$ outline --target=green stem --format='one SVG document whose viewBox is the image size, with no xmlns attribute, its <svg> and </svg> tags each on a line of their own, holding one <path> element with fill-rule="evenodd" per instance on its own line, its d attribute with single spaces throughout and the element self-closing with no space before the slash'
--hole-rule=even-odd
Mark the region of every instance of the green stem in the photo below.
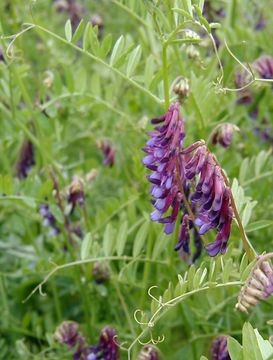
<svg viewBox="0 0 273 360">
<path fill-rule="evenodd" d="M 146 298 L 149 278 L 151 266 L 151 264 L 150 262 L 146 262 L 144 267 L 144 271 L 143 280 L 144 288 L 142 293 L 141 302 L 141 308 L 143 308 L 145 303 L 145 298 Z M 151 258 L 153 246 L 153 238 L 150 233 L 148 240 L 147 247 L 147 258 Z"/>
<path fill-rule="evenodd" d="M 159 104 L 162 104 L 162 100 L 138 83 L 131 78 L 130 78 L 116 68 L 112 66 L 102 59 L 91 53 L 68 41 L 64 38 L 39 25 L 35 24 L 25 24 L 29 26 L 33 26 L 30 30 L 34 28 L 38 29 L 54 38 L 72 48 L 83 54 L 91 59 L 96 62 L 102 65 L 120 77 L 134 87 L 149 97 L 155 102 Z"/>
<path fill-rule="evenodd" d="M 172 299 L 159 307 L 158 309 L 153 315 L 149 322 L 147 327 L 144 329 L 142 331 L 134 340 L 131 344 L 127 350 L 128 354 L 128 360 L 131 360 L 131 352 L 133 348 L 143 336 L 147 334 L 147 332 L 151 330 L 151 327 L 155 328 L 154 327 L 164 315 L 176 305 L 180 303 L 184 300 L 193 295 L 199 293 L 200 293 L 208 290 L 212 288 L 209 286 L 205 286 L 204 288 L 198 289 L 193 290 L 185 294 L 176 297 L 176 298 Z M 233 282 L 230 282 L 221 284 L 217 284 L 214 288 L 214 289 L 219 288 L 231 287 L 236 286 L 241 286 L 243 282 L 237 281 Z"/>
<path fill-rule="evenodd" d="M 168 72 L 167 53 L 167 44 L 165 43 L 163 43 L 162 48 L 162 71 L 164 86 L 164 94 L 165 106 L 166 110 L 168 109 L 170 104 L 169 95 L 169 87 Z"/>
</svg>

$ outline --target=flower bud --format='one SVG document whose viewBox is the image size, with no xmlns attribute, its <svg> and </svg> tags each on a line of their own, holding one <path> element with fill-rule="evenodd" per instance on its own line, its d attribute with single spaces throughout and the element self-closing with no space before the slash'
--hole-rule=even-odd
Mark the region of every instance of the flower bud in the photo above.
<svg viewBox="0 0 273 360">
<path fill-rule="evenodd" d="M 80 336 L 79 331 L 79 324 L 73 321 L 63 321 L 58 327 L 55 332 L 54 337 L 59 343 L 67 345 L 69 348 L 73 348 L 78 342 Z"/>
<path fill-rule="evenodd" d="M 99 148 L 102 152 L 104 156 L 104 165 L 112 167 L 114 165 L 115 161 L 115 150 L 113 147 L 113 146 L 110 141 L 105 139 L 106 140 L 99 140 L 97 143 L 97 144 Z"/>
<path fill-rule="evenodd" d="M 102 284 L 103 283 L 109 279 L 110 275 L 109 267 L 103 262 L 96 262 L 93 269 L 92 273 L 96 283 L 98 284 Z"/>
<path fill-rule="evenodd" d="M 54 76 L 53 72 L 48 70 L 48 71 L 45 72 L 46 77 L 43 80 L 43 85 L 47 88 L 51 88 L 52 85 L 54 80 Z"/>
<path fill-rule="evenodd" d="M 84 188 L 84 183 L 82 179 L 78 176 L 74 176 L 74 177 L 68 191 L 68 203 L 72 205 L 71 214 L 78 203 L 80 207 L 84 206 L 85 199 Z"/>
<path fill-rule="evenodd" d="M 16 167 L 16 174 L 20 179 L 25 178 L 29 175 L 28 174 L 35 163 L 34 154 L 34 146 L 29 140 L 25 140 L 20 150 L 18 159 Z"/>
<path fill-rule="evenodd" d="M 181 103 L 185 98 L 187 98 L 188 97 L 190 93 L 190 89 L 189 80 L 186 78 L 181 78 L 174 86 L 173 91 L 178 97 Z"/>
<path fill-rule="evenodd" d="M 212 139 L 211 141 L 213 145 L 219 144 L 223 146 L 224 148 L 228 148 L 230 146 L 234 132 L 235 131 L 240 131 L 238 127 L 235 125 L 230 123 L 226 123 L 216 127 L 213 132 L 212 135 Z"/>
<path fill-rule="evenodd" d="M 147 345 L 145 346 L 144 346 L 139 354 L 138 353 L 137 360 L 158 360 L 159 358 L 157 349 L 153 346 L 151 345 Z"/>
<path fill-rule="evenodd" d="M 200 54 L 196 47 L 193 45 L 189 45 L 186 49 L 186 53 L 189 59 L 194 60 L 199 60 L 200 56 Z"/>
<path fill-rule="evenodd" d="M 87 183 L 91 183 L 95 180 L 98 175 L 98 173 L 97 169 L 94 168 L 92 169 L 87 173 L 85 178 L 87 182 Z"/>
</svg>

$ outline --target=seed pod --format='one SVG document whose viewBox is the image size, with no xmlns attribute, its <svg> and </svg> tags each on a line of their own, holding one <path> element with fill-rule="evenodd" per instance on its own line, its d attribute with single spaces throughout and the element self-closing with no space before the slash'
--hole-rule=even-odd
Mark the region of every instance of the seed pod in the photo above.
<svg viewBox="0 0 273 360">
<path fill-rule="evenodd" d="M 238 301 L 236 305 L 236 309 L 247 313 L 249 309 L 256 306 L 260 301 L 265 299 L 270 296 L 273 292 L 273 270 L 271 262 L 267 259 L 272 255 L 268 254 L 263 256 L 258 259 L 246 283 L 242 288 L 240 293 L 238 297 Z"/>
</svg>

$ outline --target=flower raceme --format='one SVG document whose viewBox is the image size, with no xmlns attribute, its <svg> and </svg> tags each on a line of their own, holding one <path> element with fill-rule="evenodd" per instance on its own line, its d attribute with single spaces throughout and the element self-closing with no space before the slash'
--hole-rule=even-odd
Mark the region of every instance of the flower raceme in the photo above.
<svg viewBox="0 0 273 360">
<path fill-rule="evenodd" d="M 181 222 L 178 243 L 175 250 L 182 250 L 182 253 L 189 253 L 189 231 L 192 226 L 198 235 L 203 235 L 211 229 L 217 229 L 217 235 L 216 240 L 205 247 L 210 256 L 216 256 L 219 252 L 225 253 L 227 244 L 230 234 L 232 218 L 231 197 L 231 192 L 224 179 L 222 171 L 215 158 L 209 151 L 204 141 L 198 141 L 184 149 L 185 123 L 181 116 L 178 103 L 174 103 L 164 115 L 151 121 L 156 125 L 154 132 L 149 132 L 150 137 L 144 149 L 146 155 L 142 163 L 153 172 L 147 178 L 152 184 L 151 188 L 152 202 L 155 208 L 151 215 L 151 220 L 165 224 L 165 234 L 171 234 L 174 230 L 177 221 Z"/>
</svg>

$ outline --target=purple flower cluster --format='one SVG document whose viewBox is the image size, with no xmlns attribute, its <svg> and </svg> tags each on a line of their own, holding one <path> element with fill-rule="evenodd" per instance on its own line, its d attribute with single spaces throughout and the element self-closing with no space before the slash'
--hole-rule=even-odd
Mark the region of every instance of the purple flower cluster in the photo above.
<svg viewBox="0 0 273 360">
<path fill-rule="evenodd" d="M 231 360 L 227 347 L 227 336 L 218 336 L 213 342 L 211 348 L 211 350 L 212 360 Z"/>
<path fill-rule="evenodd" d="M 87 357 L 86 360 L 119 360 L 120 356 L 119 355 L 119 346 L 118 346 L 116 337 L 117 335 L 116 330 L 110 327 L 105 327 L 101 332 L 99 343 L 96 347 L 91 346 L 90 349 L 91 351 Z"/>
<path fill-rule="evenodd" d="M 204 145 L 197 149 L 185 167 L 186 169 L 186 177 L 190 180 L 194 177 L 199 176 L 199 180 L 196 187 L 195 191 L 191 197 L 191 201 L 197 204 L 198 214 L 199 214 L 194 223 L 200 227 L 199 234 L 203 235 L 211 229 L 217 229 L 218 234 L 215 241 L 207 246 L 206 249 L 210 256 L 215 256 L 220 252 L 225 254 L 228 239 L 230 235 L 232 218 L 233 213 L 231 207 L 230 201 L 231 195 L 230 190 L 225 184 L 221 169 L 217 164 L 212 154 L 207 152 L 207 147 Z"/>
<path fill-rule="evenodd" d="M 230 201 L 231 196 L 230 189 L 226 186 L 221 169 L 213 156 L 208 150 L 203 141 L 199 141 L 184 149 L 185 125 L 179 111 L 179 102 L 171 105 L 167 113 L 159 118 L 151 120 L 153 124 L 164 124 L 155 128 L 155 132 L 147 133 L 151 136 L 144 149 L 147 155 L 143 160 L 144 165 L 154 172 L 147 178 L 152 184 L 150 191 L 153 197 L 152 201 L 155 208 L 151 215 L 151 220 L 165 224 L 165 233 L 170 235 L 173 231 L 181 209 L 183 209 L 182 223 L 180 227 L 178 243 L 175 250 L 181 250 L 182 254 L 189 254 L 190 228 L 194 228 L 194 235 L 197 244 L 201 235 L 212 229 L 216 229 L 218 233 L 215 241 L 207 246 L 206 249 L 210 256 L 215 256 L 220 252 L 225 253 L 231 228 L 232 212 Z M 185 203 L 185 199 L 189 203 L 191 214 Z M 195 191 L 190 195 L 190 191 L 193 187 Z M 169 216 L 164 216 L 165 212 L 169 212 Z M 201 228 L 198 232 L 196 225 Z M 189 218 L 194 215 L 195 219 Z"/>
<path fill-rule="evenodd" d="M 56 219 L 55 217 L 50 210 L 48 205 L 46 204 L 41 204 L 40 207 L 39 212 L 43 219 L 43 225 L 50 228 L 48 235 L 51 237 L 53 237 L 59 234 L 60 233 L 60 229 L 59 228 L 56 224 Z"/>
<path fill-rule="evenodd" d="M 28 175 L 31 169 L 35 164 L 34 153 L 34 147 L 32 143 L 28 140 L 23 143 L 23 144 L 20 150 L 18 159 L 16 167 L 16 175 L 21 179 L 26 178 Z"/>
<path fill-rule="evenodd" d="M 151 215 L 151 219 L 165 224 L 165 231 L 168 235 L 173 232 L 182 201 L 181 186 L 183 186 L 184 173 L 183 164 L 180 160 L 180 150 L 183 146 L 185 136 L 184 127 L 184 122 L 180 115 L 179 108 L 179 102 L 171 105 L 167 113 L 161 117 L 152 120 L 152 124 L 164 124 L 155 128 L 156 132 L 150 132 L 151 139 L 147 142 L 146 146 L 143 150 L 148 154 L 143 160 L 144 165 L 154 172 L 147 178 L 152 184 L 151 193 L 155 200 L 153 201 L 155 210 Z M 163 217 L 163 214 L 167 212 L 171 206 L 172 210 L 170 216 Z"/>
<path fill-rule="evenodd" d="M 101 332 L 98 345 L 94 346 L 89 346 L 86 344 L 86 340 L 79 331 L 79 326 L 77 322 L 71 321 L 63 321 L 58 327 L 55 332 L 54 336 L 56 340 L 60 343 L 66 345 L 70 349 L 75 349 L 73 356 L 73 360 L 119 360 L 119 349 L 118 345 L 116 341 L 116 330 L 110 327 L 105 327 Z"/>
<path fill-rule="evenodd" d="M 103 164 L 107 166 L 111 167 L 114 165 L 115 161 L 115 150 L 113 146 L 109 140 L 100 140 L 102 141 L 98 141 L 98 146 L 99 148 L 102 152 L 104 156 L 104 159 Z"/>
</svg>

